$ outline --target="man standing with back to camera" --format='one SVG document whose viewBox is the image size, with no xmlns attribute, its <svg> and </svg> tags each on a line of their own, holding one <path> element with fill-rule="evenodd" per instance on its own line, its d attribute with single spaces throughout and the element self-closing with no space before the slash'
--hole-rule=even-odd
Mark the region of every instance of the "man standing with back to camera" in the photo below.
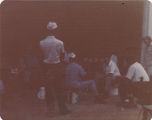
<svg viewBox="0 0 152 120">
<path fill-rule="evenodd" d="M 53 97 L 52 93 L 52 89 L 54 89 L 56 94 L 58 103 L 59 109 L 60 114 L 66 114 L 69 112 L 65 104 L 65 100 L 63 91 L 63 84 L 64 76 L 63 78 L 64 68 L 63 62 L 64 58 L 64 43 L 56 38 L 52 35 L 50 35 L 45 38 L 45 39 L 40 41 L 40 46 L 42 50 L 43 54 L 43 66 L 44 74 L 46 77 L 47 75 L 45 84 L 46 88 L 46 101 L 48 109 L 51 110 L 52 98 Z M 47 29 L 51 31 L 57 28 L 57 24 L 54 22 L 49 22 L 47 26 Z"/>
</svg>

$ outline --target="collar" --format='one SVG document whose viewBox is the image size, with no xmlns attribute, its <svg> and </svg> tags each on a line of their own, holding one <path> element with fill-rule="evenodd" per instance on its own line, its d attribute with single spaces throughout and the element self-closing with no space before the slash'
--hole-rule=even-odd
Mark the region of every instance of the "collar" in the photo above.
<svg viewBox="0 0 152 120">
<path fill-rule="evenodd" d="M 47 38 L 55 39 L 54 38 L 56 37 L 54 36 L 47 36 Z"/>
</svg>

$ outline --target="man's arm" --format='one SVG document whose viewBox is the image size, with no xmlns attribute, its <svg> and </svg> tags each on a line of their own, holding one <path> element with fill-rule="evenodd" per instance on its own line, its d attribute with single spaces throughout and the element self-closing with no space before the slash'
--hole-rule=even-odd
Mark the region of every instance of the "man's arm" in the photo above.
<svg viewBox="0 0 152 120">
<path fill-rule="evenodd" d="M 112 77 L 113 75 L 113 73 L 109 73 L 105 76 L 108 77 Z"/>
<path fill-rule="evenodd" d="M 110 67 L 110 71 L 109 72 L 106 76 L 111 77 L 113 76 L 115 68 L 115 65 L 111 62 L 110 66 L 108 67 Z"/>
<path fill-rule="evenodd" d="M 43 63 L 44 55 L 43 51 L 40 44 L 39 47 L 39 53 L 38 58 L 41 65 Z"/>
<path fill-rule="evenodd" d="M 81 65 L 80 70 L 81 77 L 82 76 L 86 76 L 86 72 Z"/>
<path fill-rule="evenodd" d="M 60 49 L 61 53 L 60 54 L 60 61 L 63 62 L 64 62 L 65 54 L 64 43 L 62 42 Z"/>
<path fill-rule="evenodd" d="M 60 61 L 63 62 L 64 62 L 65 53 L 61 53 L 60 56 Z"/>
<path fill-rule="evenodd" d="M 129 67 L 127 74 L 126 73 L 126 78 L 130 80 L 132 80 L 134 76 L 135 71 L 134 67 Z"/>
</svg>

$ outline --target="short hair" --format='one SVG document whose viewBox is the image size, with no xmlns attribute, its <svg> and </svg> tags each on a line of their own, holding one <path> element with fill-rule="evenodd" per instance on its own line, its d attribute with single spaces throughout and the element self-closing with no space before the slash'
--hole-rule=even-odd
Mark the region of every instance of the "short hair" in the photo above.
<svg viewBox="0 0 152 120">
<path fill-rule="evenodd" d="M 133 64 L 133 63 L 138 61 L 138 59 L 134 56 L 129 56 L 127 59 L 127 60 L 129 64 L 129 65 Z"/>
</svg>

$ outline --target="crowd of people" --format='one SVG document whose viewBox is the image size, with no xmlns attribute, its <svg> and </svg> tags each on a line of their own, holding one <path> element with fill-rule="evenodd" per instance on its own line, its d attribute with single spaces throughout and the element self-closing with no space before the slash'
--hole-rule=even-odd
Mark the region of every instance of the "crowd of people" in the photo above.
<svg viewBox="0 0 152 120">
<path fill-rule="evenodd" d="M 53 34 L 49 33 L 49 35 L 45 39 L 40 41 L 40 48 L 43 54 L 43 59 L 39 62 L 42 64 L 39 64 L 38 59 L 31 54 L 27 52 L 20 60 L 20 67 L 19 71 L 21 71 L 24 79 L 25 83 L 30 84 L 35 87 L 38 88 L 42 86 L 45 87 L 45 98 L 48 109 L 51 115 L 52 110 L 53 94 L 55 93 L 58 102 L 59 110 L 60 114 L 66 114 L 70 112 L 66 104 L 67 102 L 67 98 L 72 94 L 67 93 L 79 93 L 79 91 L 89 91 L 93 94 L 94 98 L 94 103 L 99 104 L 105 104 L 111 93 L 114 88 L 118 88 L 118 93 L 120 97 L 121 103 L 122 106 L 135 104 L 133 98 L 140 96 L 140 91 L 135 88 L 140 83 L 150 83 L 150 78 L 141 63 L 134 57 L 128 57 L 126 60 L 125 66 L 127 70 L 125 74 L 121 72 L 118 64 L 119 60 L 115 54 L 109 54 L 100 60 L 96 59 L 94 62 L 96 63 L 96 68 L 92 70 L 94 73 L 93 77 L 90 77 L 90 71 L 85 69 L 85 65 L 88 67 L 87 63 L 90 59 L 84 58 L 83 62 L 87 64 L 83 65 L 80 61 L 79 63 L 79 59 L 76 54 L 72 50 L 66 51 L 66 48 L 64 48 L 64 42 L 56 38 Z M 51 32 L 59 26 L 54 22 L 49 22 L 47 25 L 47 29 Z M 16 67 L 12 66 L 11 70 L 12 74 L 17 73 Z M 30 49 L 26 51 L 31 51 Z"/>
<path fill-rule="evenodd" d="M 40 41 L 40 46 L 43 52 L 44 57 L 43 61 L 44 65 L 44 74 L 49 73 L 52 77 L 48 79 L 47 78 L 46 87 L 46 99 L 48 106 L 49 107 L 51 103 L 51 89 L 55 89 L 58 101 L 60 113 L 62 114 L 68 113 L 69 111 L 65 104 L 66 100 L 63 92 L 68 89 L 70 91 L 77 91 L 81 90 L 90 89 L 91 90 L 93 94 L 95 99 L 94 98 L 95 103 L 102 104 L 104 104 L 109 95 L 112 88 L 117 87 L 119 88 L 119 93 L 122 105 L 127 104 L 125 103 L 130 104 L 134 103 L 132 95 L 133 96 L 138 96 L 140 91 L 137 91 L 136 87 L 139 82 L 147 83 L 151 81 L 147 73 L 142 65 L 135 57 L 131 57 L 127 58 L 128 67 L 128 71 L 125 75 L 121 75 L 118 65 L 118 59 L 116 55 L 112 54 L 104 57 L 102 66 L 98 69 L 98 73 L 96 77 L 88 77 L 88 75 L 84 68 L 78 61 L 77 55 L 72 51 L 67 51 L 66 56 L 65 53 L 64 43 L 60 40 L 59 40 L 52 35 L 50 37 L 50 35 L 44 39 L 45 40 Z M 57 28 L 57 24 L 54 22 L 49 22 L 47 26 L 48 30 L 53 30 Z M 64 61 L 66 58 L 66 62 Z M 98 80 L 95 79 L 98 78 Z"/>
</svg>

